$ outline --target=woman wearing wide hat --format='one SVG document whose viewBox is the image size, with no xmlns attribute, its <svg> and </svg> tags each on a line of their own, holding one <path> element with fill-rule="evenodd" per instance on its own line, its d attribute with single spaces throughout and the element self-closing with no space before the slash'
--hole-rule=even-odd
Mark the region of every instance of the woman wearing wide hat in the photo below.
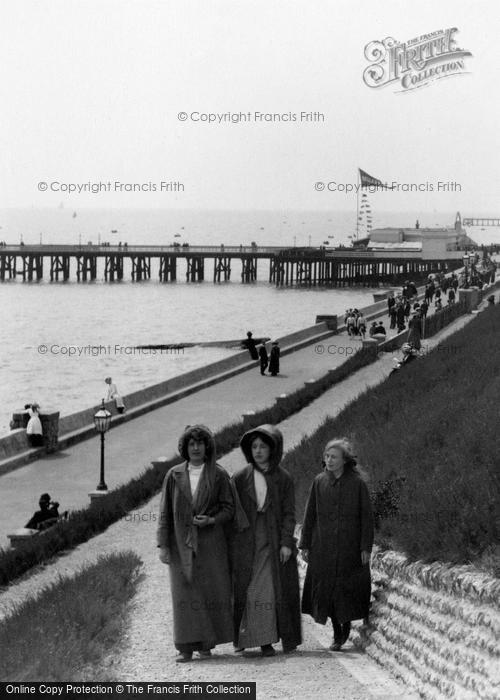
<svg viewBox="0 0 500 700">
<path fill-rule="evenodd" d="M 281 639 L 284 652 L 291 653 L 301 642 L 300 597 L 296 557 L 297 551 L 294 537 L 295 519 L 294 485 L 291 477 L 280 465 L 283 449 L 282 433 L 273 425 L 262 425 L 244 434 L 240 444 L 248 465 L 232 477 L 239 501 L 250 525 L 235 535 L 233 547 L 234 615 L 234 630 L 236 651 L 259 646 L 263 656 L 272 656 L 276 653 L 272 645 Z"/>
</svg>

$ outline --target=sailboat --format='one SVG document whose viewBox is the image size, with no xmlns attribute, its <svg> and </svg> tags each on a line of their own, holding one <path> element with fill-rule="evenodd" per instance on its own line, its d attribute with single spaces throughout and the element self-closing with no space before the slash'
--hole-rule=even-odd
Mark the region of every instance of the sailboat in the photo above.
<svg viewBox="0 0 500 700">
<path fill-rule="evenodd" d="M 77 217 L 77 213 L 78 212 L 74 211 L 72 217 L 72 218 L 76 218 Z"/>
</svg>

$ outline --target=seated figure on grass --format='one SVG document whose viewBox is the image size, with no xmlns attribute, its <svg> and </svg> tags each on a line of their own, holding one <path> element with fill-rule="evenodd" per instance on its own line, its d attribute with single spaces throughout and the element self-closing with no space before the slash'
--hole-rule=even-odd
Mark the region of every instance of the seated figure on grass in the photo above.
<svg viewBox="0 0 500 700">
<path fill-rule="evenodd" d="M 59 503 L 51 501 L 51 496 L 47 493 L 45 493 L 40 496 L 39 502 L 40 510 L 36 511 L 32 517 L 25 526 L 26 528 L 41 531 L 46 530 L 57 522 L 60 516 L 58 511 Z"/>
</svg>

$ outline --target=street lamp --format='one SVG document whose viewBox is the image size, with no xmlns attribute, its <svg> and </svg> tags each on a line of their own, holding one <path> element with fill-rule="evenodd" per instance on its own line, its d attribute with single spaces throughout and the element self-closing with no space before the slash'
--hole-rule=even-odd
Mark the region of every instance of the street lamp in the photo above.
<svg viewBox="0 0 500 700">
<path fill-rule="evenodd" d="M 470 261 L 469 255 L 466 251 L 463 256 L 464 270 L 465 276 L 464 287 L 466 290 L 469 286 L 468 275 L 469 259 Z"/>
<path fill-rule="evenodd" d="M 100 481 L 96 488 L 97 491 L 107 491 L 108 489 L 104 479 L 104 435 L 110 427 L 111 414 L 104 406 L 104 399 L 102 399 L 102 406 L 94 416 L 94 422 L 96 430 L 101 436 L 101 449 L 100 472 Z"/>
</svg>

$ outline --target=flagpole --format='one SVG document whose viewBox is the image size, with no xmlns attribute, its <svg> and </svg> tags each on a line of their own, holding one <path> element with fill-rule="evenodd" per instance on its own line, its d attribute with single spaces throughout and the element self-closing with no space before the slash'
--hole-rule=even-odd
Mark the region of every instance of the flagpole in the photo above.
<svg viewBox="0 0 500 700">
<path fill-rule="evenodd" d="M 357 192 L 356 223 L 356 240 L 358 240 L 359 236 L 359 189 L 360 181 L 359 166 L 358 168 L 358 183 Z"/>
</svg>

